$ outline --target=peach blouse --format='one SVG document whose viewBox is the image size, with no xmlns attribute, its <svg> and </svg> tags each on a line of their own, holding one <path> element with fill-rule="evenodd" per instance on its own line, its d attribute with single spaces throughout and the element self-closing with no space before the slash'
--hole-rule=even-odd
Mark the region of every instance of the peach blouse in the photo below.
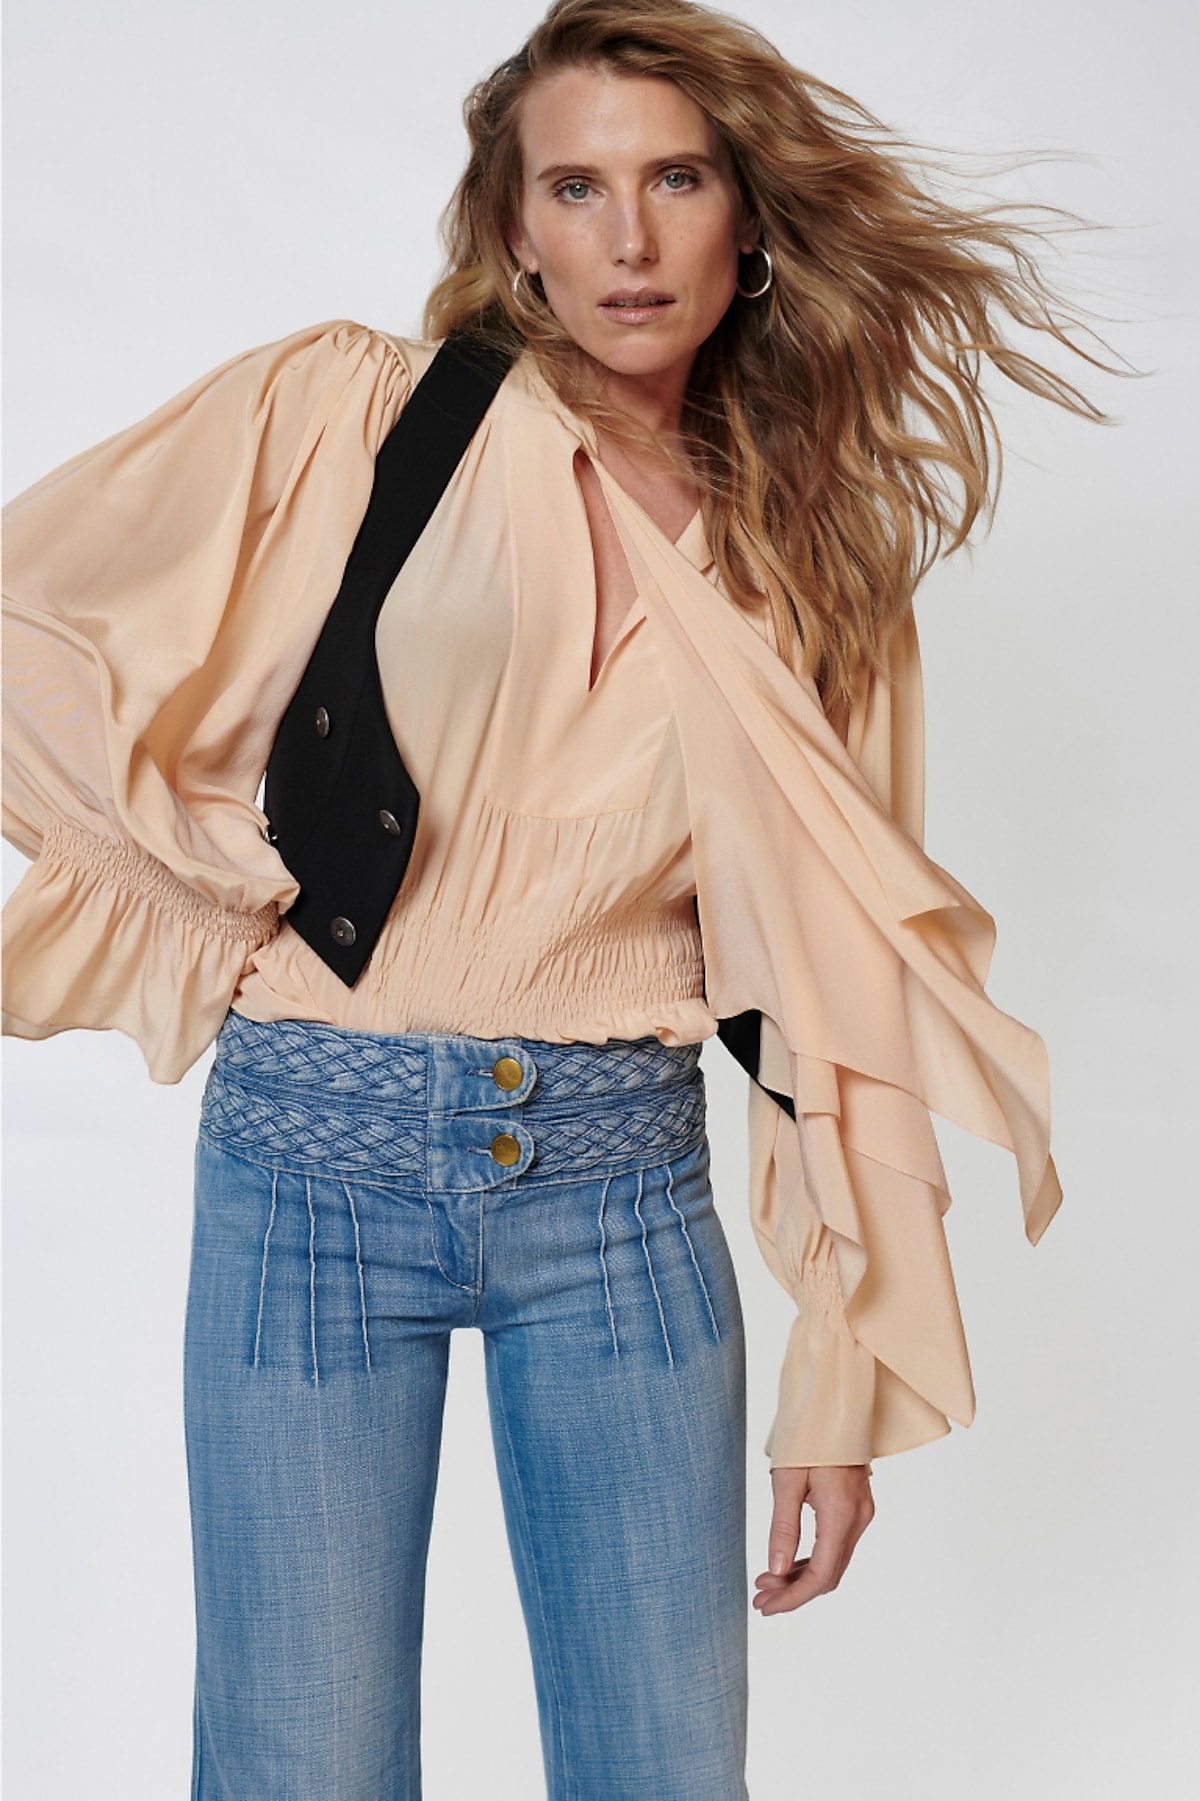
<svg viewBox="0 0 1200 1801">
<path fill-rule="evenodd" d="M 769 620 L 736 609 L 722 591 L 697 518 L 673 545 L 597 461 L 594 433 L 558 401 L 527 352 L 510 373 L 381 611 L 376 642 L 387 714 L 422 803 L 406 879 L 362 978 L 348 990 L 286 924 L 296 885 L 264 835 L 257 795 L 276 727 L 315 643 L 369 495 L 375 453 L 437 347 L 335 320 L 233 358 L 138 423 L 45 476 L 5 510 L 5 834 L 34 861 L 5 910 L 5 1031 L 37 1039 L 71 1027 L 120 1028 L 140 1043 L 154 1081 L 176 1082 L 212 1041 L 229 1006 L 260 1021 L 295 1016 L 373 1032 L 433 1031 L 593 1042 L 655 1034 L 668 1044 L 701 1040 L 747 1008 L 763 1013 L 762 1080 L 795 1100 L 795 1121 L 750 1082 L 750 1214 L 765 1261 L 797 1304 L 766 1449 L 773 1466 L 855 1463 L 931 1439 L 974 1414 L 970 1374 L 942 1227 L 948 1196 L 928 1113 L 931 1108 L 1016 1152 L 1029 1237 L 1039 1236 L 1060 1198 L 1048 1147 L 1047 1073 L 1042 1042 L 985 998 L 992 921 L 919 847 L 923 777 L 919 663 L 912 619 L 892 642 L 888 672 L 868 678 L 840 732 L 776 652 Z M 638 592 L 591 688 L 595 566 L 574 456 L 592 453 Z"/>
</svg>

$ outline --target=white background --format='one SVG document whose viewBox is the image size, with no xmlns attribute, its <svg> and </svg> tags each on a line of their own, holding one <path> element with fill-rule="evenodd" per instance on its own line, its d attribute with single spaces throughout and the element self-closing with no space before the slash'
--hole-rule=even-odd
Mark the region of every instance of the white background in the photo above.
<svg viewBox="0 0 1200 1801">
<path fill-rule="evenodd" d="M 1115 228 L 1072 247 L 1067 272 L 1123 320 L 1108 335 L 1150 377 L 1094 384 L 1121 424 L 1089 428 L 1016 396 L 1001 414 L 1012 448 L 992 536 L 929 580 L 922 605 L 930 736 L 929 847 L 999 918 L 994 998 L 1043 1032 L 1050 1048 L 1064 1208 L 1036 1251 L 1024 1244 L 1011 1160 L 948 1132 L 952 1243 L 981 1404 L 973 1430 L 877 1465 L 878 1514 L 840 1591 L 795 1614 L 752 1621 L 751 1792 L 756 1801 L 809 1793 L 903 1801 L 1172 1801 L 1196 1791 L 1183 1713 L 1194 1711 L 1197 1177 L 1183 1109 L 1195 1116 L 1195 537 L 1196 303 L 1195 12 L 1182 0 L 1010 0 L 1003 10 L 948 0 L 754 0 L 752 18 L 788 55 L 923 141 L 968 151 L 1077 151 L 1005 186 L 1075 207 Z M 438 261 L 433 226 L 464 155 L 459 106 L 469 84 L 517 46 L 536 14 L 513 0 L 413 6 L 401 0 L 158 0 L 8 0 L 7 494 L 139 416 L 236 351 L 334 316 L 412 333 Z M 7 1778 L 20 1801 L 169 1801 L 188 1792 L 192 1631 L 180 1379 L 193 1132 L 207 1058 L 176 1089 L 151 1086 L 134 1046 L 110 1034 L 7 1047 Z M 428 1801 L 529 1801 L 543 1792 L 531 1674 L 490 1457 L 479 1338 L 457 1333 L 429 1582 L 424 1749 Z M 738 1264 L 750 1336 L 751 1576 L 764 1566 L 770 1485 L 762 1452 L 790 1307 L 761 1264 L 745 1215 L 744 1078 L 716 1041 L 705 1050 L 717 1200 Z"/>
</svg>

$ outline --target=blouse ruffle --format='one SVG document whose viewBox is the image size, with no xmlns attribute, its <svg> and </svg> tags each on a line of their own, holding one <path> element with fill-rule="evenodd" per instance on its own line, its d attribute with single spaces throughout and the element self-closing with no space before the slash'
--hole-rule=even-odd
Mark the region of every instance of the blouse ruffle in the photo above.
<svg viewBox="0 0 1200 1801">
<path fill-rule="evenodd" d="M 921 698 L 915 629 L 908 620 L 844 721 L 833 723 L 755 625 L 718 591 L 710 563 L 681 554 L 598 465 L 670 695 L 689 808 L 699 936 L 682 921 L 641 921 L 653 968 L 666 984 L 652 1028 L 676 1043 L 711 1036 L 717 1018 L 762 1013 L 762 1081 L 794 1100 L 795 1120 L 750 1084 L 750 1215 L 765 1262 L 796 1304 L 767 1451 L 773 1465 L 853 1463 L 923 1442 L 974 1414 L 971 1381 L 942 1222 L 949 1201 L 929 1111 L 1014 1151 L 1030 1240 L 1038 1238 L 1061 1198 L 1049 1148 L 1048 1076 L 1041 1039 L 994 1007 L 984 992 L 994 927 L 981 906 L 921 851 Z M 278 720 L 310 656 L 369 494 L 375 454 L 412 386 L 408 360 L 387 336 L 346 321 L 320 325 L 230 360 L 141 422 L 54 471 L 6 508 L 6 835 L 35 860 L 5 910 L 6 1030 L 34 1039 L 75 1026 L 116 1027 L 138 1040 L 155 1081 L 175 1082 L 210 1043 L 234 995 L 253 1014 L 257 959 L 279 960 L 293 934 L 276 931 L 297 887 L 264 835 L 256 795 Z M 578 505 L 570 454 L 588 435 L 532 376 L 525 402 L 531 421 L 554 414 L 569 436 L 532 492 L 542 518 Z M 579 1036 L 583 1012 L 551 1018 L 552 994 L 530 980 L 527 1016 L 508 994 L 502 1032 Z M 428 1029 L 489 1031 L 476 1006 L 456 1017 L 451 996 Z M 646 1018 L 614 991 L 609 1034 L 639 1036 Z M 295 975 L 345 1024 L 313 957 Z M 598 1004 L 611 947 L 593 947 Z M 562 495 L 546 491 L 561 461 Z"/>
<path fill-rule="evenodd" d="M 920 847 L 923 740 L 919 655 L 912 614 L 892 638 L 885 669 L 866 679 L 840 734 L 825 714 L 812 683 L 797 678 L 760 631 L 701 574 L 680 569 L 664 537 L 640 509 L 617 510 L 616 484 L 601 471 L 669 671 L 688 774 L 699 915 L 708 976 L 707 1001 L 720 1019 L 756 1009 L 764 1016 L 760 1078 L 795 1103 L 795 1121 L 760 1092 L 750 1092 L 751 1214 L 760 1249 L 798 1308 L 780 1380 L 779 1405 L 765 1448 L 773 1466 L 862 1461 L 922 1443 L 973 1417 L 974 1395 L 943 1225 L 949 1198 L 930 1111 L 1014 1152 L 1028 1239 L 1036 1243 L 1062 1199 L 1049 1147 L 1048 1064 L 1041 1038 L 994 1006 L 983 991 L 995 937 L 991 916 Z"/>
</svg>

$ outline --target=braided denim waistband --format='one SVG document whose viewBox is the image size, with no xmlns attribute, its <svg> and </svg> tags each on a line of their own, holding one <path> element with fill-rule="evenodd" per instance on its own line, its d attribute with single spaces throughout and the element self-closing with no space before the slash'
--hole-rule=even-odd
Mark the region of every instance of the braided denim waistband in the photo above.
<svg viewBox="0 0 1200 1801">
<path fill-rule="evenodd" d="M 705 1130 L 705 1090 L 698 1043 L 667 1046 L 655 1037 L 601 1044 L 544 1042 L 519 1038 L 488 1040 L 437 1033 L 374 1034 L 292 1019 L 260 1024 L 230 1011 L 220 1033 L 202 1107 L 201 1125 L 210 1137 L 258 1162 L 339 1176 L 410 1177 L 470 1190 L 496 1186 L 523 1176 L 585 1175 L 668 1160 L 693 1147 Z"/>
</svg>

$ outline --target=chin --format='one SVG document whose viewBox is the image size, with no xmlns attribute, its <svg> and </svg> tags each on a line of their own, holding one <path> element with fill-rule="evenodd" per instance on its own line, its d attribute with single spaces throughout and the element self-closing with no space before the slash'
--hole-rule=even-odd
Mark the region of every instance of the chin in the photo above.
<svg viewBox="0 0 1200 1801">
<path fill-rule="evenodd" d="M 589 356 L 614 373 L 627 376 L 657 377 L 674 370 L 683 362 L 691 362 L 698 347 L 679 344 L 655 344 L 631 334 L 628 342 L 602 344 L 576 340 Z"/>
</svg>

